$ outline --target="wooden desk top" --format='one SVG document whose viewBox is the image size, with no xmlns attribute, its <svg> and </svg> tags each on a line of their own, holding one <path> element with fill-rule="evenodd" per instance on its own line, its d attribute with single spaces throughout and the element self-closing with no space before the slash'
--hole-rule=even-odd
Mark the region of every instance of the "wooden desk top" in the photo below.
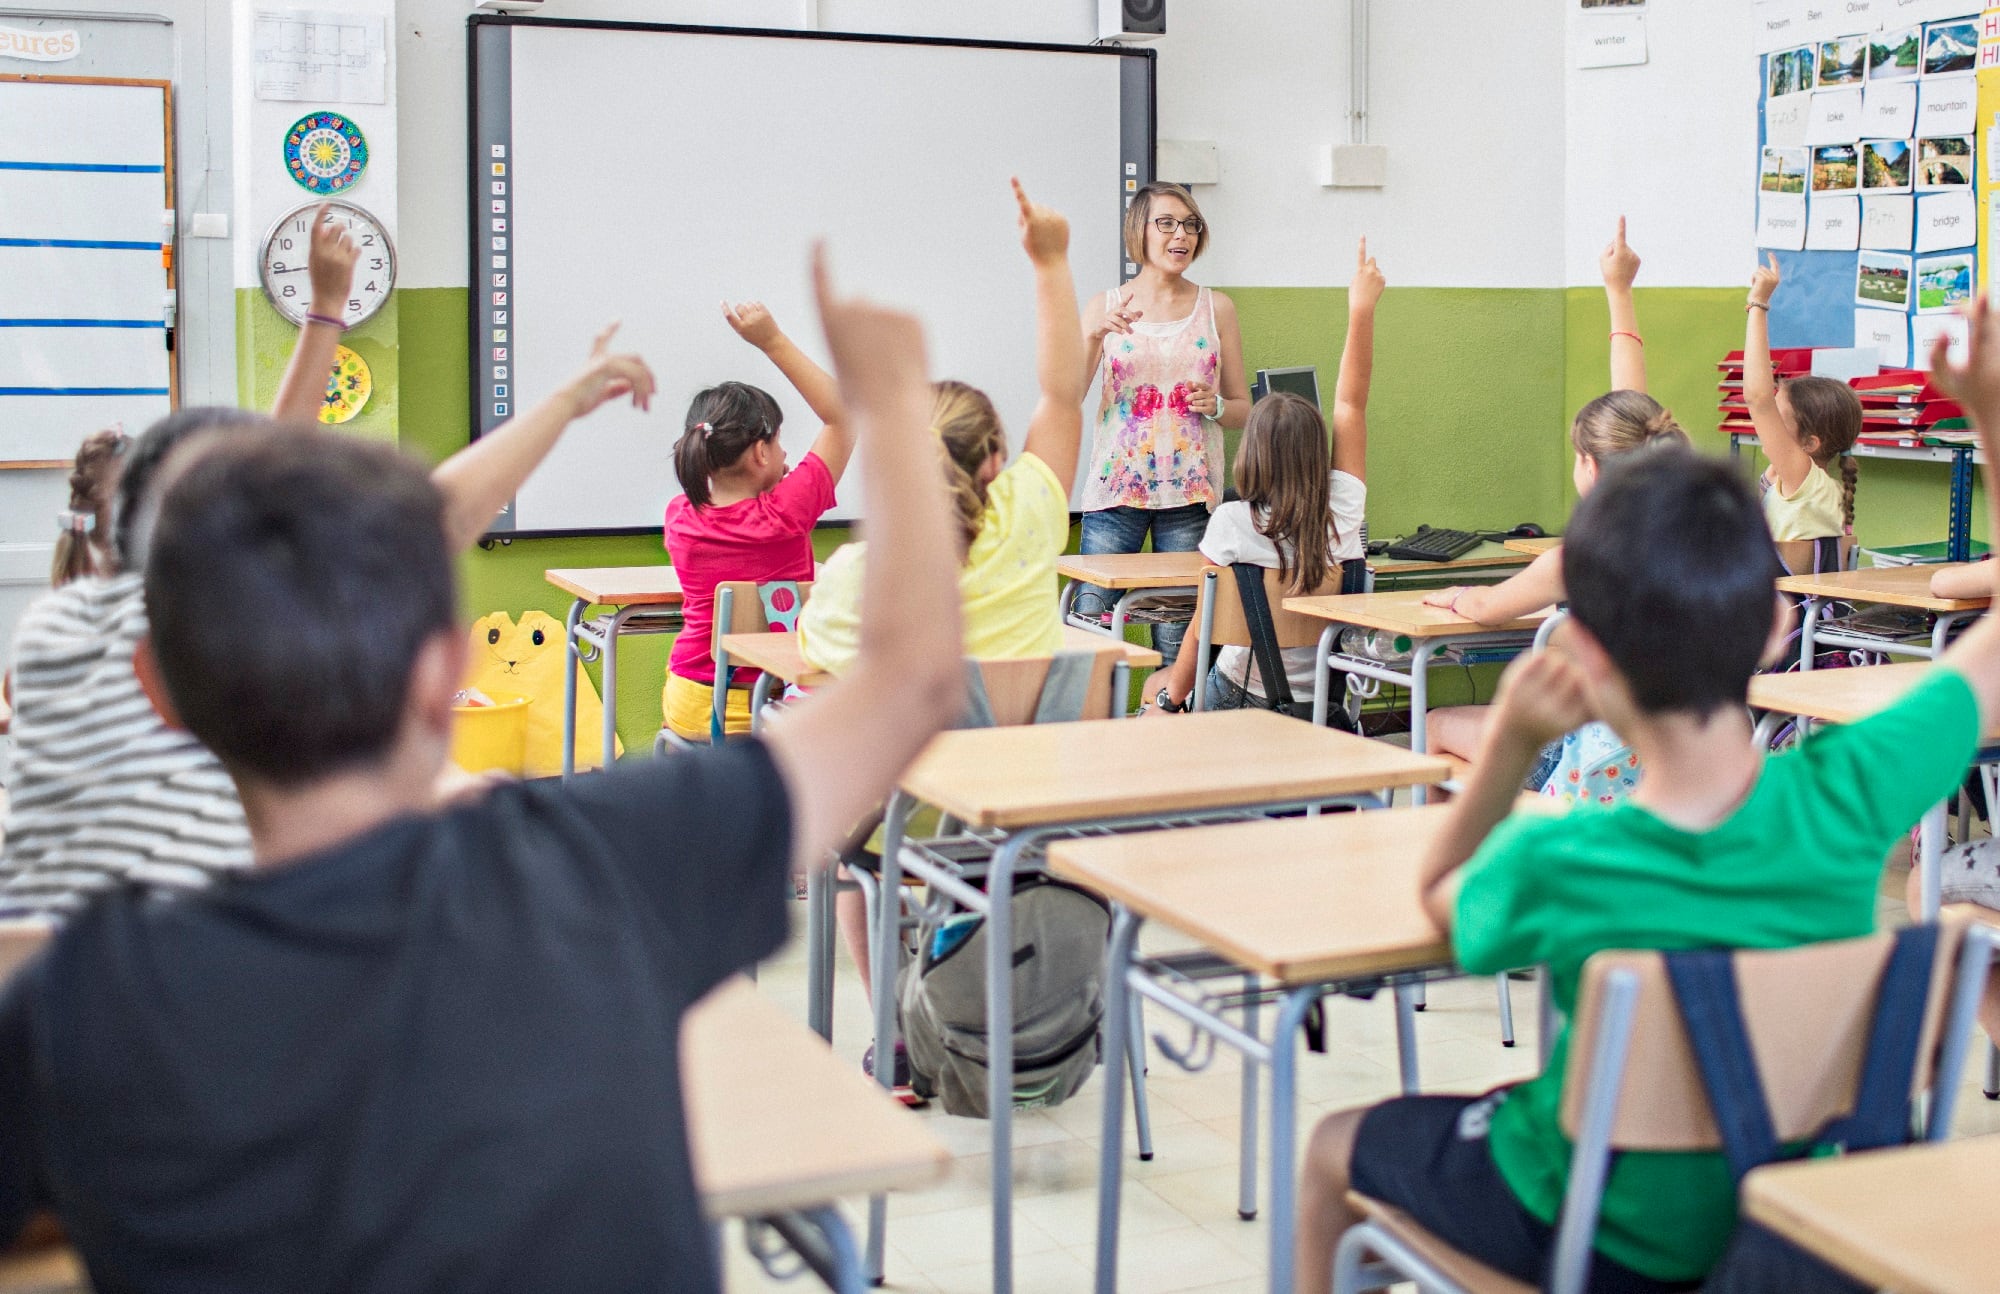
<svg viewBox="0 0 2000 1294">
<path fill-rule="evenodd" d="M 1385 553 L 1368 559 L 1368 568 L 1378 576 L 1389 576 L 1481 570 L 1525 566 L 1529 559 L 1525 554 L 1497 541 L 1486 541 L 1450 562 L 1415 561 L 1392 558 Z"/>
<path fill-rule="evenodd" d="M 1198 552 L 1147 552 L 1127 554 L 1068 554 L 1057 559 L 1056 570 L 1060 576 L 1111 589 L 1125 590 L 1132 589 L 1193 587 L 1198 584 L 1200 573 L 1210 562 Z"/>
<path fill-rule="evenodd" d="M 1436 784 L 1450 775 L 1448 762 L 1262 710 L 1246 709 L 1149 718 L 1088 721 L 941 733 L 903 776 L 903 789 L 975 827 L 1012 829 L 1163 812 L 1213 809 L 1354 794 L 1390 787 Z"/>
<path fill-rule="evenodd" d="M 1940 567 L 1935 564 L 1868 568 L 1815 575 L 1784 576 L 1778 579 L 1776 586 L 1780 591 L 1810 596 L 1829 597 L 1874 604 L 1885 604 L 1934 611 L 1958 611 L 1982 609 L 1990 604 L 1991 598 L 1955 599 L 1934 597 L 1929 592 L 1932 576 Z"/>
<path fill-rule="evenodd" d="M 1286 610 L 1341 623 L 1388 631 L 1416 638 L 1429 638 L 1536 629 L 1554 609 L 1547 608 L 1497 626 L 1484 626 L 1441 607 L 1423 606 L 1424 590 L 1399 590 L 1391 592 L 1285 598 L 1283 605 Z"/>
<path fill-rule="evenodd" d="M 1048 854 L 1053 873 L 1123 903 L 1137 915 L 1167 925 L 1236 963 L 1282 984 L 1317 982 L 1450 963 L 1450 943 L 1422 907 L 1417 886 L 1422 857 L 1446 823 L 1449 805 L 1199 827 L 1051 843 Z"/>
<path fill-rule="evenodd" d="M 1533 538 L 1511 538 L 1501 541 L 1502 546 L 1514 552 L 1536 556 L 1560 546 L 1562 541 L 1560 536 L 1545 536 Z"/>
<path fill-rule="evenodd" d="M 810 688 L 828 683 L 833 676 L 809 665 L 802 656 L 796 631 L 785 633 L 749 633 L 724 635 L 721 641 L 733 667 L 758 669 L 788 683 Z M 1162 656 L 1151 648 L 1114 640 L 1103 634 L 1068 626 L 1063 626 L 1063 650 L 1094 652 L 1115 646 L 1122 650 L 1126 663 L 1135 669 L 1154 669 L 1160 667 Z"/>
<path fill-rule="evenodd" d="M 824 1042 L 761 995 L 749 981 L 736 978 L 703 1000 L 684 1020 L 682 1065 L 692 1157 L 706 1210 L 714 1217 L 754 1215 L 829 1203 L 838 1198 L 930 1184 L 948 1173 L 951 1156 L 918 1119 L 853 1067 L 840 1061 Z"/>
<path fill-rule="evenodd" d="M 1933 666 L 1929 660 L 1912 662 L 1752 676 L 1748 703 L 1755 709 L 1768 710 L 1835 724 L 1853 722 L 1887 707 L 1914 686 Z M 2000 728 L 1986 735 L 1987 740 L 2000 739 Z"/>
<path fill-rule="evenodd" d="M 547 582 L 591 604 L 611 606 L 646 605 L 678 605 L 684 600 L 678 573 L 673 567 L 663 564 L 655 566 L 551 569 L 544 571 Z"/>
<path fill-rule="evenodd" d="M 1988 1232 L 1995 1194 L 2000 1191 L 2000 1136 L 1987 1135 L 1838 1157 L 1777 1164 L 1754 1170 L 1743 1182 L 1745 1214 L 1859 1279 L 1865 1286 L 1891 1289 L 1900 1294 L 1976 1294 L 1994 1289 L 1994 1259 Z"/>
</svg>

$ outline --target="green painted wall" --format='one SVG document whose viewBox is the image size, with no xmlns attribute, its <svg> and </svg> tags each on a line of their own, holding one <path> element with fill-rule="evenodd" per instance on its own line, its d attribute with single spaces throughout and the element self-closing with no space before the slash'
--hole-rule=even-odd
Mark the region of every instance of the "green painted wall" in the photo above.
<svg viewBox="0 0 2000 1294">
<path fill-rule="evenodd" d="M 1496 529 L 1530 519 L 1559 530 L 1572 503 L 1567 427 L 1576 409 L 1608 387 L 1608 322 L 1601 290 L 1390 289 L 1378 310 L 1375 380 L 1370 399 L 1370 531 L 1378 537 L 1403 533 L 1421 522 Z M 434 463 L 468 442 L 466 290 L 408 289 L 383 312 L 400 342 L 387 352 L 395 433 L 406 448 Z M 1637 301 L 1653 392 L 1680 415 L 1700 446 L 1723 453 L 1714 413 L 1717 360 L 1741 344 L 1742 291 L 1733 289 L 1641 289 Z M 568 599 L 542 580 L 545 568 L 644 564 L 663 560 L 658 536 L 523 540 L 468 554 L 461 563 L 462 601 L 468 618 L 485 611 L 540 609 L 562 618 Z M 1242 324 L 1248 368 L 1315 364 L 1330 398 L 1346 326 L 1346 292 L 1338 289 L 1231 288 Z M 1865 543 L 1942 538 L 1946 495 L 1944 468 L 1863 460 L 1858 528 Z M 628 638 L 621 648 L 619 728 L 629 750 L 646 751 L 656 730 L 668 639 Z M 239 372 L 258 373 L 256 395 L 267 401 L 290 343 L 262 325 L 238 334 L 256 339 Z M 1466 676 L 1448 671 L 1436 679 L 1439 703 L 1465 699 Z M 239 294 L 239 316 L 260 310 L 284 327 L 260 294 Z M 827 528 L 815 536 L 821 556 L 848 539 L 846 528 Z M 370 324 L 355 334 L 370 365 Z"/>
<path fill-rule="evenodd" d="M 401 405 L 408 392 L 401 371 L 398 342 L 400 313 L 408 299 L 425 293 L 398 292 L 372 317 L 342 337 L 342 344 L 355 351 L 369 368 L 374 388 L 365 406 L 344 426 L 354 433 L 381 440 L 398 441 Z M 267 409 L 272 405 L 299 332 L 271 304 L 260 287 L 235 291 L 238 400 L 246 408 Z M 463 332 L 465 292 L 456 292 Z M 458 359 L 462 369 L 465 362 L 462 345 Z"/>
</svg>

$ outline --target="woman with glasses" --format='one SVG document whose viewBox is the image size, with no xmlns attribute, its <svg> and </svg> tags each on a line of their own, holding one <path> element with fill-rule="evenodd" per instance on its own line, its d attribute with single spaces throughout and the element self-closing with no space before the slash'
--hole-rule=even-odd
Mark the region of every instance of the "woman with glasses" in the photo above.
<svg viewBox="0 0 2000 1294">
<path fill-rule="evenodd" d="M 1127 258 L 1140 266 L 1136 278 L 1089 301 L 1083 312 L 1085 373 L 1103 378 L 1091 449 L 1083 467 L 1082 553 L 1138 553 L 1150 533 L 1154 551 L 1194 551 L 1224 490 L 1224 428 L 1242 428 L 1250 408 L 1236 310 L 1229 298 L 1188 280 L 1185 273 L 1206 247 L 1209 232 L 1190 193 L 1179 185 L 1156 182 L 1139 188 L 1126 212 L 1123 235 Z M 1116 595 L 1090 586 L 1079 590 L 1074 609 L 1083 614 L 1107 615 Z M 1172 662 L 1186 626 L 1161 624 L 1153 628 L 1153 646 Z"/>
</svg>

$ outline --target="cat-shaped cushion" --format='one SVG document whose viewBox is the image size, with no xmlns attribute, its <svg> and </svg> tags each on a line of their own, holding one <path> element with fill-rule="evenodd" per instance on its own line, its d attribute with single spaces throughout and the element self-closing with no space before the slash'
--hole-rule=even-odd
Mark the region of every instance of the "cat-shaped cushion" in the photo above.
<svg viewBox="0 0 2000 1294">
<path fill-rule="evenodd" d="M 506 612 L 493 612 L 475 621 L 470 634 L 470 658 L 466 683 L 494 698 L 517 694 L 529 698 L 524 772 L 530 778 L 561 773 L 563 715 L 564 625 L 540 610 L 529 610 L 517 622 Z M 575 769 L 594 769 L 602 763 L 602 704 L 587 670 L 578 669 Z"/>
</svg>

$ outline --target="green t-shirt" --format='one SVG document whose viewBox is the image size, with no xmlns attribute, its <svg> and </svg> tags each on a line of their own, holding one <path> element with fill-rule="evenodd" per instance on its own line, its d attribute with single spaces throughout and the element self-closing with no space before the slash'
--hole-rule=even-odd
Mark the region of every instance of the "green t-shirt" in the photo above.
<svg viewBox="0 0 2000 1294">
<path fill-rule="evenodd" d="M 1864 721 L 1818 733 L 1797 749 L 1771 757 L 1741 808 L 1708 832 L 1684 832 L 1633 803 L 1581 808 L 1563 816 L 1517 815 L 1499 825 L 1466 867 L 1452 930 L 1458 961 L 1471 973 L 1546 963 L 1556 1003 L 1566 1016 L 1573 1011 L 1582 964 L 1604 949 L 1771 948 L 1871 934 L 1884 859 L 1903 832 L 1956 787 L 1977 748 L 1976 701 L 1962 675 L 1939 667 L 1896 704 Z M 1635 1271 L 1663 1281 L 1697 1279 L 1713 1265 L 1734 1226 L 1737 1200 L 1727 1167 L 1720 1154 L 1627 1152 L 1613 1158 L 1596 1243 L 1601 1253 Z M 1568 1038 L 1565 1026 L 1542 1075 L 1516 1088 L 1491 1121 L 1491 1151 L 1502 1176 L 1528 1211 L 1553 1225 L 1566 1187 L 1572 1145 L 1560 1130 L 1559 1109 Z"/>
</svg>

